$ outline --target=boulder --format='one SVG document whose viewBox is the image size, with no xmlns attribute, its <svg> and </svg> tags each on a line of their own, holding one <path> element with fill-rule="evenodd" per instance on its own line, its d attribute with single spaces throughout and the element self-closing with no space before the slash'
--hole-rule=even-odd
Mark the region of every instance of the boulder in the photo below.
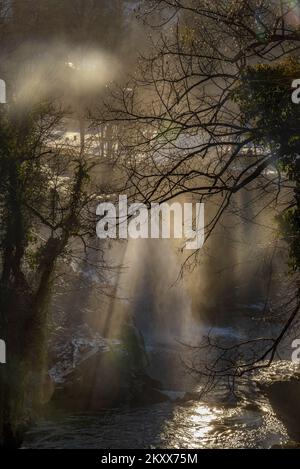
<svg viewBox="0 0 300 469">
<path fill-rule="evenodd" d="M 289 379 L 291 380 L 275 382 L 271 384 L 266 388 L 264 390 L 269 399 L 272 406 L 277 416 L 284 424 L 291 439 L 300 442 L 300 405 L 299 401 L 300 391 L 300 379 L 296 378 Z"/>
<path fill-rule="evenodd" d="M 126 328 L 123 340 L 116 340 L 106 339 L 86 328 L 82 329 L 63 345 L 56 349 L 56 361 L 49 371 L 49 375 L 55 386 L 51 402 L 57 407 L 79 411 L 93 411 L 125 405 L 142 405 L 162 402 L 169 399 L 160 389 L 160 383 L 146 374 L 147 359 L 142 340 L 135 327 L 130 325 Z"/>
</svg>

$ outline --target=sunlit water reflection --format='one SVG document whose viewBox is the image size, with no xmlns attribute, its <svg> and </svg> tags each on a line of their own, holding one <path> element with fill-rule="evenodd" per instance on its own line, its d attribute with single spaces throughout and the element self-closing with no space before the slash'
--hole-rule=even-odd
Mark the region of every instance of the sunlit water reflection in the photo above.
<svg viewBox="0 0 300 469">
<path fill-rule="evenodd" d="M 231 409 L 212 407 L 198 403 L 187 407 L 166 403 L 158 405 L 128 410 L 122 410 L 104 411 L 100 414 L 94 415 L 84 414 L 72 415 L 43 422 L 30 432 L 25 444 L 25 448 L 49 448 L 53 449 L 68 448 L 120 449 L 159 448 L 267 448 L 289 439 L 283 426 L 276 418 L 270 408 L 262 409 L 243 409 L 239 408 Z"/>
<path fill-rule="evenodd" d="M 58 415 L 42 422 L 32 429 L 28 435 L 24 447 L 37 449 L 42 448 L 57 448 L 130 449 L 170 448 L 174 449 L 221 448 L 267 448 L 287 442 L 289 437 L 286 429 L 276 416 L 269 402 L 268 398 L 258 391 L 254 380 L 239 391 L 240 397 L 236 402 L 228 400 L 224 404 L 224 396 L 217 394 L 209 396 L 205 401 L 169 402 L 143 407 L 106 410 L 96 414 L 88 414 Z M 278 370 L 257 376 L 257 381 L 271 382 L 278 374 Z M 290 372 L 295 372 L 291 367 Z"/>
<path fill-rule="evenodd" d="M 265 332 L 266 326 L 260 319 L 265 311 L 266 293 L 270 296 L 269 272 L 266 268 L 272 259 L 273 287 L 277 296 L 281 294 L 276 277 L 276 261 L 282 267 L 278 259 L 274 259 L 270 233 L 263 224 L 262 232 L 239 222 L 230 229 L 236 237 L 232 246 L 223 233 L 213 241 L 211 251 L 214 255 L 206 255 L 191 274 L 176 282 L 182 259 L 165 239 L 161 242 L 140 240 L 128 243 L 119 256 L 126 268 L 120 271 L 116 291 L 106 315 L 99 315 L 109 323 L 103 330 L 109 335 L 121 327 L 125 309 L 134 317 L 137 327 L 142 331 L 148 352 L 151 356 L 149 375 L 160 381 L 173 400 L 159 404 L 141 407 L 104 410 L 98 413 L 56 414 L 41 422 L 28 433 L 24 448 L 92 448 L 96 449 L 203 448 L 267 448 L 287 442 L 289 438 L 284 424 L 279 420 L 266 397 L 256 383 L 288 378 L 289 367 L 284 364 L 282 371 L 273 366 L 271 371 L 255 376 L 239 389 L 238 399 L 228 395 L 228 389 L 221 392 L 214 390 L 202 400 L 196 399 L 186 402 L 176 400 L 180 394 L 191 391 L 196 392 L 197 383 L 188 382 L 179 365 L 180 359 L 175 343 L 180 339 L 184 343 L 193 343 L 209 332 L 213 325 L 215 335 L 233 340 L 251 336 L 253 330 L 256 338 L 260 326 Z M 91 315 L 98 317 L 93 310 Z M 293 376 L 295 370 L 289 370 Z"/>
</svg>

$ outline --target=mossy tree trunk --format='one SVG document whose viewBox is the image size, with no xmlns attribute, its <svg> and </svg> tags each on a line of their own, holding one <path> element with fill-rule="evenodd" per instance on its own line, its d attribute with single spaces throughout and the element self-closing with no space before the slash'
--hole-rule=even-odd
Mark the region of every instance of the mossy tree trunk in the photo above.
<svg viewBox="0 0 300 469">
<path fill-rule="evenodd" d="M 42 401 L 42 392 L 46 361 L 47 337 L 47 312 L 53 277 L 58 259 L 64 254 L 70 240 L 78 235 L 81 227 L 86 233 L 87 227 L 82 215 L 85 206 L 89 201 L 89 195 L 84 192 L 85 184 L 88 180 L 83 154 L 74 154 L 70 151 L 65 157 L 64 167 L 70 162 L 69 188 L 66 194 L 61 195 L 58 190 L 52 188 L 52 183 L 59 175 L 60 167 L 56 167 L 57 155 L 52 155 L 52 161 L 43 162 L 42 155 L 50 153 L 39 145 L 42 138 L 39 125 L 37 133 L 21 121 L 19 136 L 17 124 L 14 120 L 12 128 L 0 129 L 3 134 L 3 140 L 0 149 L 0 214 L 1 218 L 0 237 L 0 327 L 1 339 L 6 341 L 7 363 L 0 367 L 0 447 L 15 448 L 21 446 L 27 426 L 34 417 Z M 44 232 L 39 243 L 32 237 L 32 232 Z M 52 119 L 55 129 L 56 119 Z M 50 127 L 47 120 L 47 132 Z"/>
</svg>

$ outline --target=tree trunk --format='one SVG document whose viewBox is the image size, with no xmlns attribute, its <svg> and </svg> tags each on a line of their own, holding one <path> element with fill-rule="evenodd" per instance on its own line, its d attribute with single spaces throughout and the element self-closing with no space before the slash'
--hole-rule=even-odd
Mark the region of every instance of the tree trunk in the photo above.
<svg viewBox="0 0 300 469">
<path fill-rule="evenodd" d="M 53 265 L 51 262 L 51 268 L 42 274 L 38 290 L 34 295 L 28 291 L 12 289 L 9 293 L 1 295 L 1 333 L 6 343 L 7 353 L 7 364 L 1 365 L 0 384 L 0 448 L 17 448 L 21 446 L 27 429 L 34 417 L 39 412 L 42 401 L 42 392 L 44 376 L 47 363 L 47 343 L 46 339 L 47 323 L 47 302 Z"/>
</svg>

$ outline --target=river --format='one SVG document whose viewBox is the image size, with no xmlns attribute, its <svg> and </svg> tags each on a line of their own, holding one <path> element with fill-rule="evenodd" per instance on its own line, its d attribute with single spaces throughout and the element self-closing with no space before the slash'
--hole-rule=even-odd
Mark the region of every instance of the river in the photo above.
<svg viewBox="0 0 300 469">
<path fill-rule="evenodd" d="M 287 362 L 281 362 L 266 372 L 260 373 L 256 380 L 248 380 L 239 387 L 238 392 L 239 397 L 235 399 L 229 396 L 225 390 L 212 393 L 203 400 L 191 400 L 187 402 L 167 402 L 159 404 L 134 408 L 105 409 L 98 413 L 76 413 L 72 414 L 58 413 L 40 422 L 28 433 L 24 448 L 41 449 L 61 449 L 65 448 L 96 449 L 144 449 L 167 448 L 175 449 L 228 448 L 268 448 L 286 444 L 290 439 L 286 428 L 276 415 L 266 395 L 260 391 L 258 385 L 263 382 L 267 385 L 274 379 L 286 378 L 296 372 L 296 368 Z M 172 399 L 176 398 L 173 392 Z"/>
<path fill-rule="evenodd" d="M 168 401 L 150 405 L 131 407 L 124 405 L 95 412 L 74 413 L 65 411 L 48 412 L 28 433 L 23 448 L 94 448 L 98 449 L 181 448 L 268 448 L 286 443 L 291 439 L 277 409 L 272 408 L 267 392 L 263 391 L 262 386 L 268 387 L 272 382 L 285 380 L 298 373 L 297 367 L 289 362 L 292 350 L 289 340 L 285 345 L 282 358 L 267 371 L 254 374 L 237 383 L 233 393 L 223 382 L 202 396 L 199 376 L 187 373 L 186 362 L 190 352 L 186 345 L 194 345 L 212 329 L 215 338 L 237 341 L 254 337 L 261 332 L 276 333 L 279 324 L 274 318 L 286 287 L 283 277 L 285 253 L 278 246 L 275 234 L 274 213 L 271 208 L 258 216 L 253 211 L 248 194 L 241 194 L 237 205 L 244 208 L 244 221 L 232 213 L 216 232 L 192 269 L 182 277 L 178 276 L 183 258 L 178 244 L 164 240 L 136 240 L 112 247 L 112 257 L 123 262 L 118 274 L 115 294 L 100 317 L 95 315 L 95 307 L 89 307 L 89 320 L 92 325 L 112 336 L 122 325 L 122 312 L 130 313 L 143 335 L 150 360 L 148 374 L 161 382 L 163 391 L 169 397 Z"/>
</svg>

